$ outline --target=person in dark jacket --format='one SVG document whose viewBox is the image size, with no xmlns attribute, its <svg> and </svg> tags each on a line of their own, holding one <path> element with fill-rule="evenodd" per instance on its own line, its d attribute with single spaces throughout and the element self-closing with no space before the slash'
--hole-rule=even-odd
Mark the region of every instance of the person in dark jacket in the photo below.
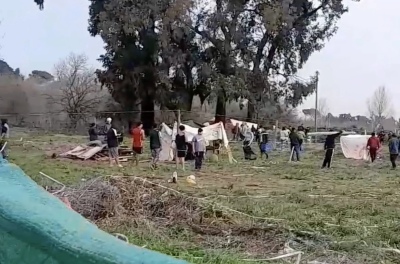
<svg viewBox="0 0 400 264">
<path fill-rule="evenodd" d="M 110 166 L 113 166 L 113 162 L 115 162 L 119 167 L 123 167 L 122 166 L 119 161 L 119 157 L 118 146 L 119 146 L 118 135 L 117 131 L 112 124 L 111 126 L 107 132 L 106 137 L 107 135 L 107 143 L 109 155 Z"/>
<path fill-rule="evenodd" d="M 152 159 L 152 161 L 151 165 L 152 169 L 156 169 L 157 167 L 157 163 L 158 163 L 162 145 L 161 140 L 160 132 L 157 124 L 154 124 L 152 129 L 149 134 L 150 143 L 150 147 Z"/>
<path fill-rule="evenodd" d="M 294 153 L 296 156 L 296 160 L 299 161 L 300 161 L 300 139 L 297 133 L 295 128 L 291 128 L 291 132 L 290 132 L 289 136 L 291 151 L 291 160 L 294 161 Z"/>
<path fill-rule="evenodd" d="M 340 132 L 333 134 L 327 136 L 324 145 L 325 155 L 324 160 L 322 165 L 322 169 L 327 167 L 328 168 L 332 167 L 331 166 L 331 162 L 334 151 L 335 145 L 335 139 L 343 133 L 341 130 Z"/>
<path fill-rule="evenodd" d="M 261 131 L 259 138 L 260 136 L 260 140 L 259 144 L 261 157 L 262 159 L 263 155 L 265 155 L 267 160 L 269 158 L 268 153 L 268 133 L 262 132 Z"/>
<path fill-rule="evenodd" d="M 178 133 L 176 134 L 174 142 L 175 142 L 176 149 L 176 153 L 175 157 L 176 161 L 176 167 L 178 170 L 179 164 L 182 164 L 182 168 L 183 172 L 185 169 L 185 159 L 187 152 L 187 141 L 188 143 L 187 137 L 185 133 L 185 126 L 181 125 L 180 125 L 178 129 Z"/>
<path fill-rule="evenodd" d="M 95 123 L 91 123 L 90 126 L 89 130 L 88 131 L 89 137 L 89 141 L 95 141 L 99 139 L 98 137 L 98 133 L 97 128 Z"/>
<path fill-rule="evenodd" d="M 396 166 L 396 161 L 399 154 L 399 141 L 395 134 L 390 134 L 389 137 L 389 145 L 390 160 L 392 165 L 392 169 L 396 169 L 397 165 Z"/>
</svg>

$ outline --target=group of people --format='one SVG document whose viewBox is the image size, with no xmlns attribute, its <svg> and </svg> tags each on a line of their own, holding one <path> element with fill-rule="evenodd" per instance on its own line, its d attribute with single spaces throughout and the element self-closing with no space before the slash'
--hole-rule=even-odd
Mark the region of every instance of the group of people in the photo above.
<svg viewBox="0 0 400 264">
<path fill-rule="evenodd" d="M 269 141 L 267 129 L 262 126 L 263 125 L 258 125 L 257 128 L 253 125 L 250 129 L 245 121 L 240 124 L 240 127 L 238 123 L 237 123 L 232 130 L 233 136 L 233 140 L 239 141 L 240 139 L 243 143 L 242 144 L 244 155 L 245 160 L 255 160 L 257 155 L 252 149 L 251 145 L 254 140 L 258 144 L 261 158 L 266 157 L 264 158 L 268 159 L 268 145 Z"/>
<path fill-rule="evenodd" d="M 177 169 L 180 165 L 183 170 L 185 170 L 185 159 L 187 156 L 190 149 L 193 153 L 195 162 L 195 169 L 200 170 L 202 166 L 206 150 L 207 142 L 203 135 L 203 129 L 199 127 L 197 135 L 196 134 L 189 143 L 185 130 L 185 126 L 180 125 L 173 141 L 174 146 L 175 144 L 175 159 Z M 114 126 L 111 118 L 107 118 L 105 128 L 103 132 L 99 132 L 95 123 L 91 123 L 88 133 L 90 142 L 93 142 L 99 140 L 99 135 L 105 135 L 104 140 L 108 148 L 110 167 L 115 165 L 122 167 L 119 161 L 119 146 L 120 142 L 119 138 L 121 135 Z M 145 138 L 145 133 L 142 122 L 138 122 L 130 129 L 130 133 L 132 140 L 132 148 L 133 160 L 137 166 L 139 163 L 139 156 L 143 153 Z M 159 129 L 159 125 L 154 124 L 148 135 L 149 141 L 149 146 L 151 154 L 151 168 L 156 170 L 158 164 L 162 147 L 162 141 Z"/>
<path fill-rule="evenodd" d="M 368 139 L 367 146 L 368 152 L 372 163 L 376 160 L 377 156 L 378 153 L 381 148 L 384 141 L 384 134 L 379 132 L 378 137 L 375 133 L 371 133 L 371 137 Z M 396 169 L 397 165 L 396 162 L 398 157 L 400 153 L 400 141 L 399 137 L 400 137 L 393 133 L 389 133 L 388 136 L 388 145 L 391 165 L 392 169 Z"/>
<path fill-rule="evenodd" d="M 297 129 L 294 127 L 282 127 L 279 132 L 277 141 L 280 142 L 281 150 L 286 144 L 290 146 L 291 154 L 290 161 L 300 161 L 301 153 L 304 149 L 303 145 L 307 138 L 310 128 L 306 128 L 301 124 Z M 239 126 L 235 126 L 236 132 L 240 135 L 238 139 L 243 139 L 243 148 L 246 160 L 256 159 L 251 157 L 249 153 L 255 153 L 250 149 L 248 135 L 252 133 L 251 137 L 254 137 L 260 148 L 261 157 L 265 156 L 268 159 L 268 153 L 267 149 L 268 143 L 268 132 L 260 125 L 256 130 L 253 125 L 250 130 L 246 124 L 247 123 L 243 123 Z M 343 133 L 339 132 L 327 136 L 324 144 L 325 156 L 321 168 L 330 168 L 335 146 L 335 139 Z M 234 138 L 237 137 L 234 133 Z"/>
<path fill-rule="evenodd" d="M 175 144 L 176 155 L 175 156 L 176 166 L 177 170 L 180 164 L 183 170 L 185 170 L 185 159 L 188 152 L 189 148 L 191 148 L 194 155 L 195 165 L 195 170 L 201 170 L 206 151 L 206 146 L 207 148 L 208 143 L 206 139 L 203 134 L 203 129 L 199 127 L 197 135 L 194 135 L 191 142 L 189 142 L 185 130 L 185 126 L 179 125 L 178 132 L 172 142 Z"/>
</svg>

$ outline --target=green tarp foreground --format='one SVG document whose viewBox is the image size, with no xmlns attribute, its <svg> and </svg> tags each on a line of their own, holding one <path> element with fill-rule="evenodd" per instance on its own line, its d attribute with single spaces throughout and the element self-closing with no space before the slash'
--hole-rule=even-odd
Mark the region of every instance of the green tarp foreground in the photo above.
<svg viewBox="0 0 400 264">
<path fill-rule="evenodd" d="M 0 263 L 11 264 L 51 264 L 55 263 L 72 264 L 86 264 L 90 263 L 103 264 L 187 264 L 187 262 L 180 260 L 152 251 L 128 244 L 101 230 L 77 213 L 67 208 L 64 203 L 38 185 L 17 166 L 0 159 Z"/>
</svg>

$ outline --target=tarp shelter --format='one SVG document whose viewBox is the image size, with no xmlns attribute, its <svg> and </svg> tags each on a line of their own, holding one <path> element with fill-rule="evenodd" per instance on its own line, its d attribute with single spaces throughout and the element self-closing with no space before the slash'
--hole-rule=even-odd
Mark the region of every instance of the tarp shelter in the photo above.
<svg viewBox="0 0 400 264">
<path fill-rule="evenodd" d="M 172 160 L 174 156 L 174 147 L 172 143 L 172 139 L 175 138 L 178 128 L 179 127 L 175 121 L 173 129 L 169 128 L 168 126 L 163 123 L 160 133 L 161 133 L 162 145 L 162 150 L 160 154 L 160 161 L 165 161 Z M 221 140 L 223 145 L 227 150 L 231 161 L 231 155 L 229 146 L 229 142 L 223 123 L 219 121 L 219 123 L 208 126 L 203 128 L 203 135 L 208 142 L 216 140 Z M 198 132 L 198 128 L 194 128 L 185 124 L 179 124 L 185 126 L 185 131 L 188 141 L 191 142 L 193 138 Z"/>
<path fill-rule="evenodd" d="M 256 128 L 258 128 L 258 125 L 254 123 L 243 121 L 236 120 L 234 119 L 230 119 L 230 122 L 234 125 L 232 126 L 236 126 L 237 123 L 240 126 L 243 122 L 244 124 L 245 122 L 250 129 L 253 125 Z"/>
<path fill-rule="evenodd" d="M 345 136 L 340 137 L 340 143 L 342 150 L 343 153 L 346 158 L 360 160 L 369 160 L 369 156 L 366 147 L 368 139 L 371 136 L 367 135 L 349 135 Z"/>
</svg>

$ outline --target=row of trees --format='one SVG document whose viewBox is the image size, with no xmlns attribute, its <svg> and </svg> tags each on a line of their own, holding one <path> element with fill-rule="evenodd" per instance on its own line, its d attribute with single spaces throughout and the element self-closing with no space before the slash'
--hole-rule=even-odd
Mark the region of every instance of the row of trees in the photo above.
<svg viewBox="0 0 400 264">
<path fill-rule="evenodd" d="M 105 44 L 106 53 L 99 57 L 105 70 L 97 70 L 97 77 L 125 111 L 143 110 L 141 116 L 132 116 L 133 120 L 141 118 L 148 127 L 154 120 L 154 109 L 155 105 L 172 110 L 182 109 L 189 110 L 194 96 L 199 96 L 202 102 L 209 100 L 216 102 L 216 120 L 224 120 L 227 102 L 244 98 L 248 99 L 248 119 L 253 119 L 256 113 L 266 108 L 268 113 L 275 114 L 284 105 L 294 107 L 300 104 L 304 98 L 314 92 L 315 77 L 311 76 L 310 81 L 305 82 L 290 78 L 306 63 L 312 53 L 321 49 L 329 38 L 337 32 L 336 23 L 347 10 L 342 0 L 251 0 L 217 0 L 204 2 L 193 0 L 91 0 L 89 30 L 92 36 L 101 36 Z M 34 0 L 42 9 L 44 0 Z"/>
</svg>

